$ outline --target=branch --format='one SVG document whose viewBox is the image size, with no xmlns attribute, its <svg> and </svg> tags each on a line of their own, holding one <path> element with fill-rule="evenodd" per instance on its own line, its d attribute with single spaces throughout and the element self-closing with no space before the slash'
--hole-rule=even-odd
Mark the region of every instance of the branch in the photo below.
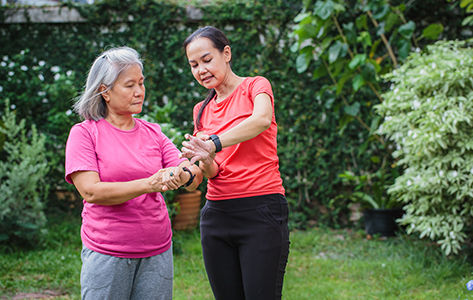
<svg viewBox="0 0 473 300">
<path fill-rule="evenodd" d="M 383 33 L 380 35 L 382 40 L 386 47 L 390 57 L 393 62 L 394 67 L 396 68 L 397 66 L 397 60 L 391 47 L 385 35 Z M 371 11 L 368 10 L 367 13 L 370 18 L 372 22 L 375 26 L 377 29 L 379 26 L 379 25 L 372 15 Z"/>
</svg>

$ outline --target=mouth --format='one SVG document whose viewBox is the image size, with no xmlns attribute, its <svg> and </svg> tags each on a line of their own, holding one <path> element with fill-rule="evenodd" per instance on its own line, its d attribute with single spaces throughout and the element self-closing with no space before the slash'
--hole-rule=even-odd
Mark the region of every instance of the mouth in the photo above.
<svg viewBox="0 0 473 300">
<path fill-rule="evenodd" d="M 208 83 L 213 77 L 212 75 L 205 77 L 200 80 L 204 83 Z"/>
</svg>

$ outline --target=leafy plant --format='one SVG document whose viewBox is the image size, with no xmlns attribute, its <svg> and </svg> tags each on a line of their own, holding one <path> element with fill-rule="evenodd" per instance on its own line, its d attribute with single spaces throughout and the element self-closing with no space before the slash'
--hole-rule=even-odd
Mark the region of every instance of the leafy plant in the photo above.
<svg viewBox="0 0 473 300">
<path fill-rule="evenodd" d="M 354 174 L 352 171 L 346 171 L 338 175 L 342 179 L 343 183 L 353 187 L 353 191 L 345 193 L 342 197 L 347 197 L 352 203 L 361 203 L 363 207 L 367 207 L 375 209 L 387 209 L 399 207 L 400 203 L 395 198 L 388 195 L 387 190 L 388 185 L 393 179 L 391 175 L 391 179 L 383 168 L 373 173 L 367 173 L 359 175 Z"/>
<path fill-rule="evenodd" d="M 468 47 L 470 44 L 464 41 L 441 41 L 427 47 L 426 51 L 413 53 L 401 67 L 386 75 L 385 79 L 392 83 L 390 90 L 383 94 L 385 101 L 375 107 L 377 111 L 385 119 L 379 128 L 378 132 L 385 135 L 397 145 L 393 155 L 404 170 L 387 192 L 404 203 L 405 214 L 400 223 L 407 225 L 408 233 L 419 233 L 421 237 L 426 237 L 438 242 L 445 254 L 457 253 L 467 238 L 466 230 L 473 222 L 473 105 L 473 49 Z"/>
<path fill-rule="evenodd" d="M 44 206 L 43 201 L 47 196 L 49 187 L 45 182 L 45 178 L 48 171 L 48 166 L 45 154 L 45 136 L 37 132 L 36 127 L 32 126 L 29 132 L 25 127 L 25 120 L 16 121 L 15 111 L 10 110 L 8 99 L 6 100 L 4 113 L 1 118 L 0 135 L 4 137 L 3 146 L 0 150 L 2 159 L 0 161 L 0 241 L 33 243 L 39 240 L 44 231 L 46 220 L 43 210 Z"/>
</svg>

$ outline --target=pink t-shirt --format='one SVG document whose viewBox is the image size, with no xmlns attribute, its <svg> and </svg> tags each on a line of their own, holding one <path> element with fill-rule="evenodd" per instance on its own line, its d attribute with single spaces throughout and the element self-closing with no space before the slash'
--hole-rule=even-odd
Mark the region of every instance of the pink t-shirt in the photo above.
<svg viewBox="0 0 473 300">
<path fill-rule="evenodd" d="M 135 126 L 132 130 L 126 131 L 118 129 L 105 120 L 94 121 L 88 120 L 73 126 L 70 132 L 66 146 L 65 178 L 67 182 L 72 183 L 70 175 L 78 171 L 97 171 L 102 182 L 124 182 L 148 177 L 163 168 L 179 165 L 184 159 L 179 158 L 179 151 L 173 143 L 163 134 L 158 124 L 151 123 L 135 118 Z M 164 252 L 170 248 L 172 234 L 170 221 L 165 203 L 161 193 L 147 193 L 119 205 L 108 206 L 93 204 L 83 201 L 81 236 L 82 241 L 87 248 L 100 253 L 125 258 L 139 258 L 153 256 Z"/>
<path fill-rule="evenodd" d="M 206 198 L 210 200 L 221 200 L 279 193 L 284 195 L 285 192 L 279 170 L 279 160 L 277 154 L 277 125 L 274 114 L 274 103 L 273 94 L 270 82 L 262 76 L 247 77 L 229 96 L 218 103 L 212 99 L 205 108 L 201 118 L 201 132 L 209 135 L 214 134 L 221 134 L 234 127 L 252 115 L 254 107 L 254 99 L 258 94 L 265 93 L 270 97 L 273 108 L 273 115 L 271 124 L 269 128 L 250 140 L 225 148 L 216 154 L 215 160 L 219 166 L 219 173 L 213 178 L 209 179 Z M 204 102 L 199 102 L 194 108 L 194 120 L 196 120 L 198 112 Z M 195 127 L 194 134 L 199 131 Z"/>
</svg>

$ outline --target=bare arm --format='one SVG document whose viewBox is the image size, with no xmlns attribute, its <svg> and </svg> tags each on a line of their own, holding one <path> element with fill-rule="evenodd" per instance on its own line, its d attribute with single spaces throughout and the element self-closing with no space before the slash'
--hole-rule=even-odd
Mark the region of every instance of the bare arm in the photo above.
<svg viewBox="0 0 473 300">
<path fill-rule="evenodd" d="M 252 139 L 270 127 L 273 115 L 273 110 L 270 96 L 265 93 L 261 93 L 256 96 L 254 100 L 254 106 L 252 115 L 234 127 L 219 136 L 223 148 L 230 146 Z"/>
<path fill-rule="evenodd" d="M 162 192 L 168 190 L 168 187 L 163 184 L 161 178 L 166 169 L 163 169 L 150 177 L 126 182 L 101 182 L 98 173 L 94 171 L 81 171 L 71 174 L 71 178 L 75 186 L 81 195 L 87 202 L 102 205 L 115 205 L 120 204 L 146 193 L 157 192 Z"/>
<path fill-rule="evenodd" d="M 270 127 L 273 115 L 272 103 L 269 95 L 262 93 L 255 96 L 253 112 L 251 116 L 244 120 L 239 124 L 219 136 L 222 148 L 230 146 L 252 139 Z M 192 163 L 199 161 L 199 165 L 203 171 L 205 176 L 211 178 L 217 175 L 218 171 L 218 166 L 214 160 L 216 148 L 214 143 L 210 140 L 208 140 L 208 136 L 201 135 L 196 138 L 188 135 L 185 136 L 189 141 L 183 142 L 183 148 L 182 150 L 183 156 L 189 158 Z"/>
</svg>

